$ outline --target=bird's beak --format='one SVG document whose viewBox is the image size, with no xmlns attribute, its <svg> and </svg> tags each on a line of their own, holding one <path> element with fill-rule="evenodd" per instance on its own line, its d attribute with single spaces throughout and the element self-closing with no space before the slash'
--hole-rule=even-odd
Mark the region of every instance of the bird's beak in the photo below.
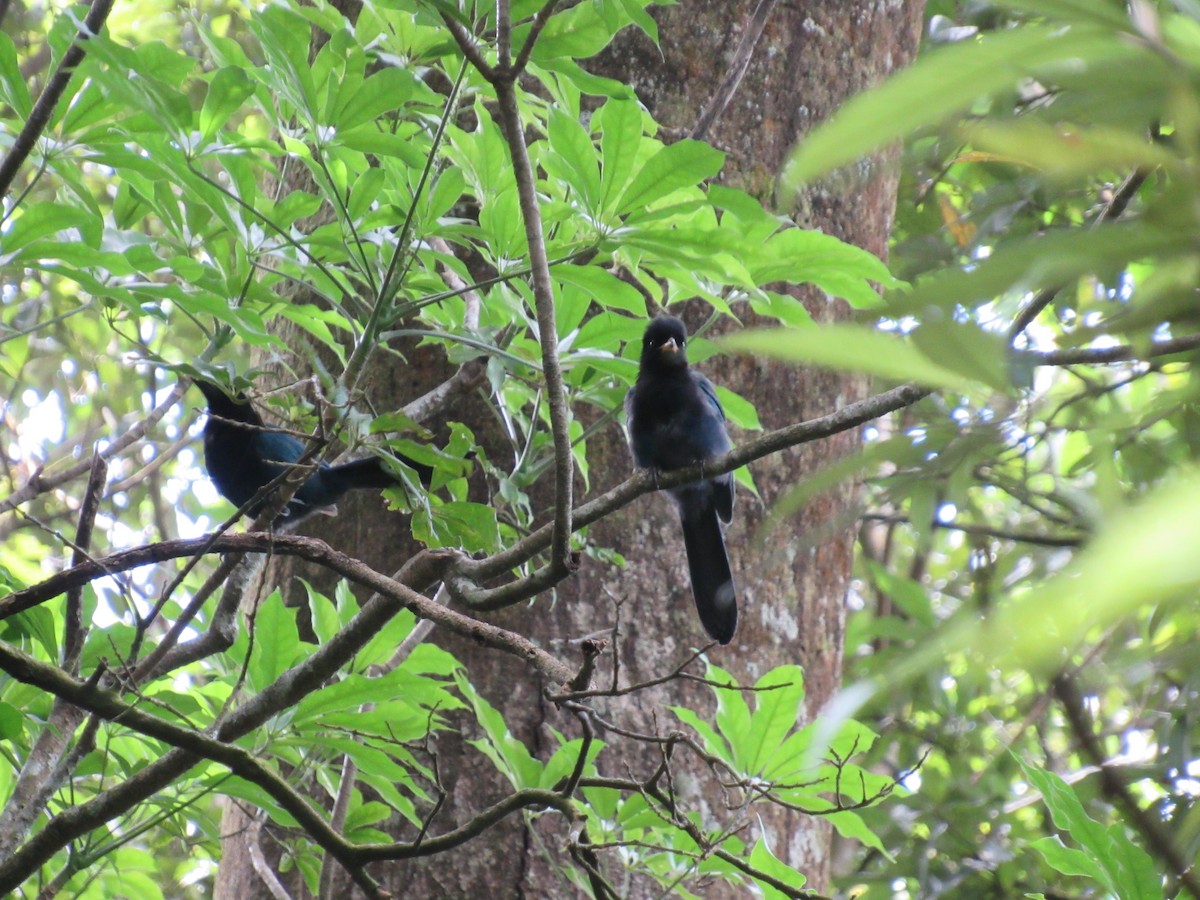
<svg viewBox="0 0 1200 900">
<path fill-rule="evenodd" d="M 670 338 L 660 346 L 660 352 L 673 354 L 678 351 L 678 346 L 674 338 Z"/>
</svg>

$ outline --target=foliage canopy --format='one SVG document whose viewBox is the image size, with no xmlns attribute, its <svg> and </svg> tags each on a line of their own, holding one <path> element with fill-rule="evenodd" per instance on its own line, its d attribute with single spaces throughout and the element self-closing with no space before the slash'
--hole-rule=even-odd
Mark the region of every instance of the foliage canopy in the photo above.
<svg viewBox="0 0 1200 900">
<path fill-rule="evenodd" d="M 481 610 L 542 594 L 562 577 L 569 547 L 620 561 L 566 517 L 540 531 L 529 491 L 546 477 L 569 499 L 572 470 L 590 487 L 588 441 L 615 414 L 636 370 L 637 339 L 652 309 L 700 297 L 717 317 L 755 313 L 782 326 L 729 337 L 724 347 L 908 383 L 846 427 L 874 419 L 862 454 L 800 484 L 775 513 L 776 528 L 801 541 L 790 516 L 831 485 L 866 477 L 846 695 L 825 718 L 801 727 L 802 670 L 785 665 L 741 692 L 711 663 L 714 712 L 678 707 L 670 745 L 704 760 L 739 797 L 825 817 L 861 850 L 837 875 L 861 895 L 1199 895 L 1185 863 L 1200 851 L 1194 736 L 1199 421 L 1192 373 L 1199 268 L 1200 10 L 1190 1 L 929 3 L 929 48 L 914 67 L 857 99 L 796 149 L 779 196 L 814 178 L 833 190 L 860 156 L 906 138 L 891 272 L 866 252 L 792 224 L 746 193 L 718 183 L 723 154 L 698 140 L 666 141 L 630 87 L 581 66 L 627 26 L 658 34 L 642 0 L 511 4 L 511 20 L 470 19 L 452 2 L 363 4 L 353 22 L 326 4 L 277 2 L 249 12 L 213 3 L 190 18 L 121 19 L 76 45 L 81 10 L 31 13 L 0 37 L 0 143 L 10 161 L 0 222 L 0 369 L 6 399 L 0 532 L 0 800 L 0 885 L 32 895 L 43 885 L 82 896 L 201 896 L 219 858 L 218 795 L 236 798 L 294 836 L 283 859 L 316 892 L 333 858 L 364 875 L 365 862 L 441 851 L 468 837 L 429 824 L 443 802 L 426 740 L 461 714 L 478 726 L 477 751 L 512 788 L 505 813 L 559 813 L 572 828 L 563 877 L 598 896 L 613 895 L 595 855 L 617 853 L 626 871 L 684 894 L 703 876 L 752 885 L 766 896 L 802 896 L 804 879 L 766 842 L 676 805 L 657 779 L 619 783 L 604 770 L 613 739 L 593 736 L 585 697 L 559 696 L 583 729 L 540 756 L 514 737 L 453 656 L 423 641 L 412 608 L 446 628 L 473 627 L 418 593 L 436 584 L 390 579 L 287 535 L 271 546 L 328 564 L 346 578 L 331 597 L 309 590 L 313 649 L 278 592 L 223 579 L 259 541 L 230 534 L 204 542 L 217 501 L 199 485 L 187 377 L 252 388 L 266 371 L 292 389 L 261 400 L 293 427 L 362 452 L 398 451 L 438 467 L 431 493 L 410 480 L 388 494 L 424 545 L 480 555 L 457 570 L 456 599 Z M 370 367 L 421 344 L 479 371 L 513 462 L 483 453 L 467 426 L 452 422 L 443 448 L 429 447 L 430 421 L 446 409 L 369 407 Z M 28 71 L 57 72 L 73 45 L 86 48 L 42 130 L 22 145 L 37 100 Z M 818 328 L 787 287 L 805 283 L 857 309 L 858 322 Z M 735 426 L 759 429 L 753 404 L 729 390 L 721 397 Z M 85 566 L 89 551 L 108 566 L 55 590 L 51 572 Z M 492 503 L 468 495 L 468 450 L 489 481 Z M 39 783 L 25 764 L 61 759 L 64 773 Z M 237 619 L 244 593 L 254 600 L 229 641 L 205 643 Z M 524 653 L 523 635 L 493 636 L 495 652 Z M 528 652 L 537 674 L 561 674 L 563 662 Z M 747 439 L 733 465 L 774 449 Z M 643 477 L 606 509 L 653 488 Z M 720 350 L 700 333 L 694 362 Z M 379 593 L 357 599 L 349 581 Z"/>
</svg>

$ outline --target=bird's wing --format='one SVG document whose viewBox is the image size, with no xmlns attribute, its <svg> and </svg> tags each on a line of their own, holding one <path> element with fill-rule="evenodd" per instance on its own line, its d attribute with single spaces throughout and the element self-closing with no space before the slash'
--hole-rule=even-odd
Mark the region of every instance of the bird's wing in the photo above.
<svg viewBox="0 0 1200 900">
<path fill-rule="evenodd" d="M 710 404 L 721 420 L 725 421 L 725 414 L 716 393 L 715 387 L 706 377 L 693 370 L 691 373 L 694 383 L 698 386 L 705 398 Z"/>
<path fill-rule="evenodd" d="M 254 431 L 254 438 L 255 449 L 262 460 L 283 464 L 292 464 L 302 456 L 305 448 L 304 442 L 292 435 L 274 431 Z"/>
<path fill-rule="evenodd" d="M 634 408 L 635 394 L 637 390 L 636 383 L 626 394 L 624 402 L 624 409 L 626 418 L 625 429 L 625 435 L 627 439 L 627 443 L 635 459 L 635 464 L 640 466 L 642 464 L 637 459 L 637 454 L 634 442 Z"/>
</svg>

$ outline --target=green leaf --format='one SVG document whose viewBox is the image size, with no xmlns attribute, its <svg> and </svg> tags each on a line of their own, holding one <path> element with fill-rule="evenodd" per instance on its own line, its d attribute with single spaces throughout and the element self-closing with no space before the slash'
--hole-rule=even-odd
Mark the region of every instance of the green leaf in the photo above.
<svg viewBox="0 0 1200 900">
<path fill-rule="evenodd" d="M 642 210 L 671 193 L 682 188 L 694 186 L 719 173 L 724 161 L 724 154 L 705 143 L 689 139 L 685 139 L 665 147 L 643 164 L 617 204 L 617 214 L 623 214 L 636 210 Z"/>
<path fill-rule="evenodd" d="M 210 81 L 208 89 L 199 117 L 199 128 L 205 140 L 210 140 L 240 108 L 245 100 L 253 94 L 255 89 L 255 82 L 240 68 L 228 66 L 218 70 Z"/>
<path fill-rule="evenodd" d="M 512 735 L 501 713 L 489 704 L 475 689 L 461 672 L 455 672 L 455 678 L 461 692 L 473 709 L 477 720 L 487 737 L 485 741 L 470 742 L 491 760 L 498 770 L 507 777 L 516 789 L 532 788 L 540 786 L 543 768 L 542 764 L 531 755 L 525 744 Z"/>
<path fill-rule="evenodd" d="M 861 817 L 855 811 L 846 810 L 827 814 L 823 818 L 830 822 L 842 837 L 852 840 L 857 840 L 865 846 L 877 851 L 890 861 L 894 861 L 894 857 L 885 847 L 877 834 L 870 829 Z"/>
<path fill-rule="evenodd" d="M 1012 393 L 1014 388 L 1008 365 L 1009 356 L 1007 338 L 1001 333 L 986 331 L 975 325 L 937 319 L 924 323 L 910 334 L 912 342 L 929 359 L 967 378 L 989 386 L 1002 393 Z"/>
<path fill-rule="evenodd" d="M 414 510 L 412 525 L 414 537 L 431 547 L 461 547 L 472 552 L 495 552 L 500 547 L 500 533 L 495 507 L 468 501 L 451 501 L 426 509 Z"/>
<path fill-rule="evenodd" d="M 917 283 L 910 292 L 888 306 L 898 315 L 921 309 L 927 319 L 927 306 L 951 308 L 957 305 L 970 306 L 993 300 L 1007 292 L 1028 292 L 1043 288 L 1059 288 L 1082 276 L 1095 273 L 1107 278 L 1113 277 L 1132 261 L 1154 257 L 1164 260 L 1191 254 L 1194 248 L 1185 229 L 1154 227 L 1135 222 L 1110 224 L 1093 229 L 1072 229 L 1029 238 L 1001 246 L 994 254 L 968 269 L 949 268 Z"/>
<path fill-rule="evenodd" d="M 1094 173 L 1143 167 L 1152 169 L 1161 167 L 1169 173 L 1181 164 L 1180 158 L 1161 145 L 1128 131 L 1110 127 L 1054 126 L 1038 121 L 1021 120 L 1007 123 L 984 122 L 969 129 L 965 135 L 972 145 L 1005 160 L 1035 168 L 1054 178 L 1067 179 L 1090 176 Z"/>
<path fill-rule="evenodd" d="M 926 126 L 933 125 L 965 109 L 976 98 L 1015 87 L 1022 80 L 1032 78 L 1052 80 L 1057 71 L 1094 66 L 1124 67 L 1134 65 L 1142 51 L 1103 28 L 1027 26 L 994 31 L 979 39 L 963 41 L 922 56 L 914 65 L 875 88 L 848 101 L 829 123 L 811 131 L 793 153 L 782 175 L 782 193 L 788 197 L 802 184 L 823 173 L 853 161 Z"/>
<path fill-rule="evenodd" d="M 375 124 L 369 124 L 350 130 L 339 130 L 331 143 L 366 153 L 397 159 L 409 167 L 419 168 L 424 164 L 425 154 L 420 143 L 416 142 L 410 135 L 380 132 Z"/>
<path fill-rule="evenodd" d="M 779 231 L 765 241 L 757 241 L 746 254 L 748 267 L 758 283 L 784 281 L 794 284 L 813 283 L 833 296 L 845 299 L 857 308 L 874 308 L 883 302 L 871 282 L 886 287 L 895 287 L 898 283 L 884 263 L 872 253 L 819 231 L 790 227 Z"/>
<path fill-rule="evenodd" d="M 352 674 L 305 697 L 296 707 L 296 722 L 314 720 L 332 712 L 357 711 L 362 705 L 370 703 L 385 704 L 399 697 L 405 705 L 432 707 L 441 705 L 454 706 L 454 702 L 440 682 L 410 672 L 403 665 L 381 676 L 374 677 Z"/>
<path fill-rule="evenodd" d="M 719 339 L 719 343 L 737 352 L 850 371 L 864 372 L 892 380 L 965 391 L 970 389 L 972 382 L 962 375 L 932 362 L 901 337 L 861 326 L 848 324 L 835 324 L 803 329 L 748 330 Z"/>
<path fill-rule="evenodd" d="M 797 724 L 805 694 L 803 671 L 799 666 L 785 665 L 773 669 L 761 677 L 755 686 L 756 690 L 754 694 L 756 706 L 744 744 L 747 754 L 747 772 L 752 775 L 762 775 L 779 749 L 785 737 Z"/>
<path fill-rule="evenodd" d="M 759 837 L 749 857 L 749 863 L 756 869 L 796 890 L 802 889 L 807 879 L 803 874 L 789 866 L 773 854 L 763 837 Z M 754 879 L 766 900 L 782 900 L 788 896 L 767 882 L 760 879 Z"/>
<path fill-rule="evenodd" d="M 15 741 L 20 737 L 23 727 L 24 716 L 17 708 L 6 702 L 0 700 L 0 740 Z"/>
<path fill-rule="evenodd" d="M 697 732 L 707 752 L 721 758 L 731 765 L 734 765 L 734 755 L 729 744 L 710 724 L 693 711 L 685 707 L 672 707 L 672 712 L 684 723 Z"/>
<path fill-rule="evenodd" d="M 280 592 L 276 590 L 260 604 L 253 616 L 254 634 L 253 652 L 248 670 L 248 681 L 256 690 L 261 691 L 271 684 L 304 654 L 300 641 L 296 622 L 295 611 L 285 606 Z"/>
<path fill-rule="evenodd" d="M 332 123 L 340 129 L 350 130 L 367 123 L 376 121 L 386 113 L 401 107 L 409 100 L 413 92 L 413 74 L 405 69 L 390 67 L 381 70 L 364 81 L 348 96 Z"/>
<path fill-rule="evenodd" d="M 602 17 L 595 3 L 583 3 L 554 14 L 540 36 L 534 48 L 531 59 L 541 65 L 561 57 L 569 57 L 577 60 L 593 56 L 601 51 L 610 41 L 615 32 Z M 530 26 L 524 25 L 513 28 L 513 46 L 519 48 L 528 37 Z"/>
<path fill-rule="evenodd" d="M 1105 0 L 1022 0 L 993 0 L 994 5 L 1026 12 L 1032 15 L 1051 17 L 1070 23 L 1092 23 L 1106 26 L 1119 32 L 1129 29 L 1130 21 L 1119 6 Z"/>
<path fill-rule="evenodd" d="M 324 644 L 330 640 L 341 627 L 341 623 L 338 610 L 330 599 L 316 590 L 305 579 L 298 579 L 306 591 L 313 630 L 320 644 Z"/>
<path fill-rule="evenodd" d="M 551 174 L 563 180 L 577 192 L 587 210 L 593 212 L 599 209 L 600 193 L 600 181 L 599 162 L 591 136 L 578 121 L 553 107 L 548 118 L 548 137 L 551 153 L 543 160 L 543 164 Z M 560 160 L 562 165 L 556 165 Z"/>
<path fill-rule="evenodd" d="M 1091 855 L 1077 849 L 1066 847 L 1058 835 L 1054 835 L 1029 842 L 1030 847 L 1037 851 L 1050 867 L 1068 876 L 1080 876 L 1090 878 L 1102 885 L 1110 884 L 1107 874 Z"/>
<path fill-rule="evenodd" d="M 732 751 L 732 758 L 739 770 L 749 773 L 751 760 L 757 750 L 758 741 L 753 732 L 750 709 L 735 679 L 721 668 L 709 663 L 705 675 L 710 681 L 729 686 L 724 688 L 711 686 L 717 702 L 716 722 L 718 730 Z"/>
<path fill-rule="evenodd" d="M 866 563 L 871 574 L 871 578 L 878 587 L 879 591 L 890 599 L 909 617 L 930 628 L 938 622 L 927 588 L 919 582 L 911 580 L 868 559 Z"/>
<path fill-rule="evenodd" d="M 746 430 L 761 430 L 762 426 L 754 404 L 740 395 L 718 385 L 716 389 L 718 399 L 729 422 L 739 428 Z"/>
<path fill-rule="evenodd" d="M 552 789 L 575 771 L 583 745 L 582 739 L 575 739 L 561 744 L 545 765 L 540 786 L 545 789 Z M 603 742 L 594 739 L 589 746 L 587 756 L 583 766 L 584 775 L 595 775 L 595 758 L 603 748 Z"/>
<path fill-rule="evenodd" d="M 11 106 L 20 120 L 27 120 L 32 109 L 32 101 L 21 70 L 16 47 L 11 37 L 6 33 L 0 31 L 0 97 Z"/>
<path fill-rule="evenodd" d="M 1133 898 L 1137 900 L 1162 900 L 1164 894 L 1161 875 L 1153 858 L 1129 838 L 1124 823 L 1119 821 L 1111 824 L 1108 829 L 1109 847 L 1108 853 L 1118 872 L 1116 888 L 1118 896 Z"/>
<path fill-rule="evenodd" d="M 26 635 L 37 641 L 42 647 L 49 659 L 57 660 L 59 653 L 56 625 L 54 616 L 46 606 L 37 606 L 18 613 L 6 621 L 6 625 L 20 634 Z"/>
<path fill-rule="evenodd" d="M 38 239 L 57 234 L 70 228 L 91 229 L 98 224 L 85 208 L 52 202 L 43 202 L 20 208 L 19 214 L 15 216 L 11 226 L 4 235 L 0 250 L 5 255 L 11 254 Z"/>
<path fill-rule="evenodd" d="M 593 128 L 599 132 L 601 141 L 600 155 L 602 170 L 600 197 L 600 206 L 606 211 L 611 208 L 618 192 L 626 186 L 634 172 L 636 161 L 644 140 L 643 114 L 639 102 L 610 100 L 594 114 Z"/>
<path fill-rule="evenodd" d="M 651 0 L 619 0 L 621 7 L 629 17 L 632 23 L 640 29 L 657 45 L 659 41 L 659 35 L 656 21 L 644 10 Z"/>
<path fill-rule="evenodd" d="M 584 266 L 568 264 L 553 267 L 552 273 L 553 277 L 563 283 L 575 286 L 583 290 L 601 306 L 626 312 L 643 319 L 647 314 L 646 301 L 642 294 L 631 285 L 599 266 Z"/>
<path fill-rule="evenodd" d="M 1040 792 L 1056 826 L 1067 833 L 1097 862 L 1104 873 L 1102 883 L 1119 896 L 1137 898 L 1162 897 L 1158 879 L 1154 879 L 1154 890 L 1149 894 L 1144 893 L 1145 885 L 1129 877 L 1125 865 L 1144 852 L 1132 845 L 1125 836 L 1123 826 L 1118 825 L 1115 832 L 1110 831 L 1088 816 L 1074 790 L 1056 774 L 1037 768 L 1018 758 L 1022 770 L 1032 786 Z M 1073 856 L 1070 861 L 1078 862 Z M 1061 855 L 1057 859 L 1064 861 Z"/>
</svg>

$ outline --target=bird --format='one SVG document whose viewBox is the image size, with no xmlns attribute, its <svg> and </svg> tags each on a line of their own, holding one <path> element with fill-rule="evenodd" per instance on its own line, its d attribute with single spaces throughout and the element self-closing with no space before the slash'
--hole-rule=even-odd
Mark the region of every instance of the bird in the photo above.
<svg viewBox="0 0 1200 900">
<path fill-rule="evenodd" d="M 204 430 L 205 469 L 220 494 L 251 517 L 256 516 L 269 497 L 250 502 L 262 488 L 277 478 L 302 457 L 307 443 L 293 435 L 268 427 L 243 393 L 231 395 L 215 383 L 196 379 L 195 383 L 208 401 L 208 417 Z M 312 463 L 312 472 L 300 485 L 274 522 L 274 526 L 292 525 L 316 512 L 334 513 L 337 500 L 348 490 L 390 487 L 398 483 L 377 457 L 371 456 L 343 464 Z M 431 467 L 400 456 L 401 461 L 416 471 L 423 485 L 428 486 L 434 473 Z"/>
<path fill-rule="evenodd" d="M 712 460 L 728 452 L 733 446 L 725 428 L 725 415 L 711 382 L 688 365 L 686 352 L 687 332 L 684 323 L 673 316 L 660 316 L 651 320 L 644 333 L 637 378 L 625 402 L 632 454 L 637 467 L 658 471 L 671 471 Z M 732 520 L 735 487 L 730 472 L 669 489 L 680 516 L 693 595 L 701 623 L 708 635 L 723 645 L 732 641 L 737 624 L 736 592 L 721 525 Z"/>
</svg>

